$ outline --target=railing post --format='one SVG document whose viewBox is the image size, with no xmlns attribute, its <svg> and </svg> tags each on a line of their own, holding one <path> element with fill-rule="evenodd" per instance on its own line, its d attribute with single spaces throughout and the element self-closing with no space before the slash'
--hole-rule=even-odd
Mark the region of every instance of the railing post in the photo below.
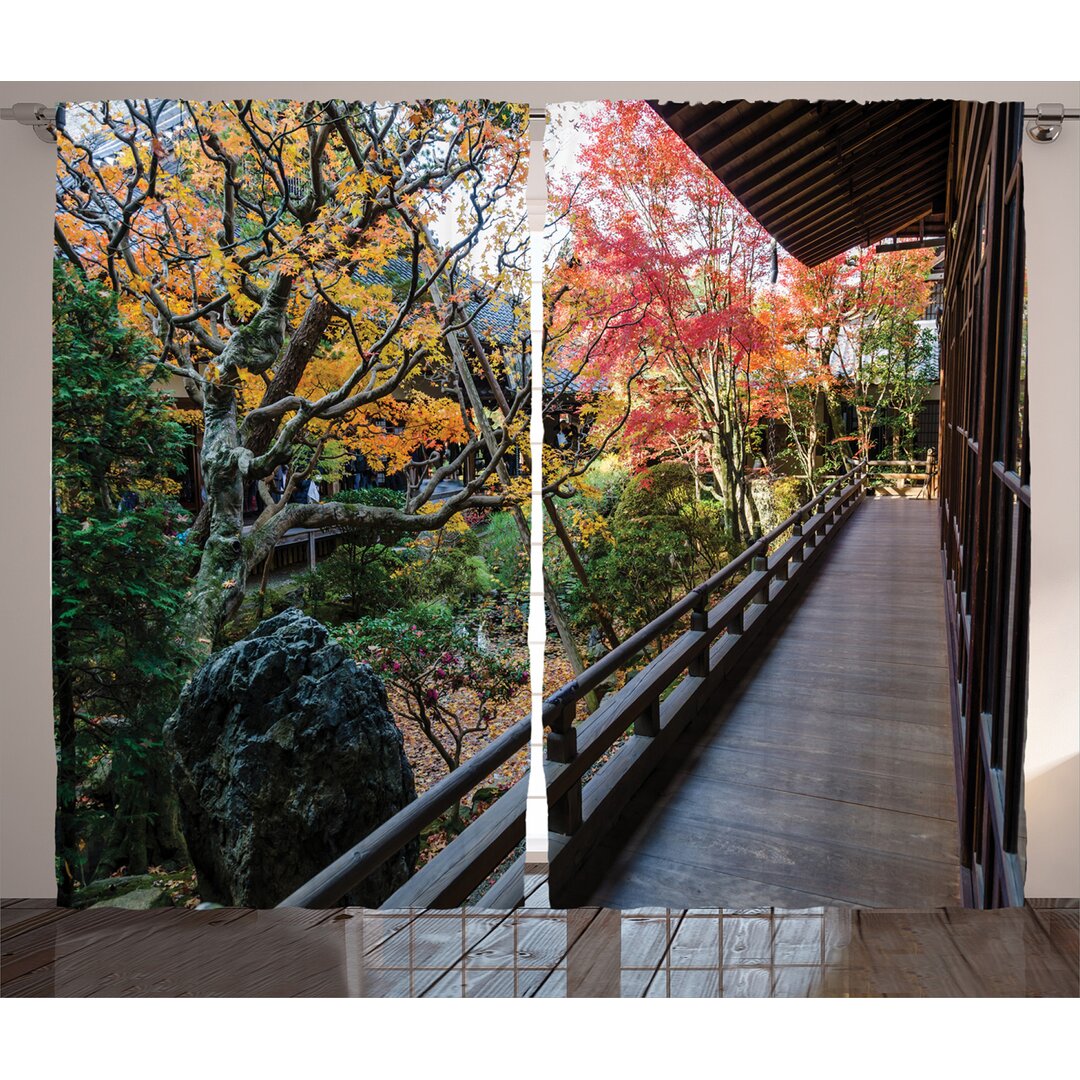
<svg viewBox="0 0 1080 1080">
<path fill-rule="evenodd" d="M 576 713 L 576 702 L 571 702 L 561 708 L 550 724 L 547 746 L 548 761 L 563 764 L 572 762 L 577 757 L 577 734 L 574 724 Z M 580 827 L 582 819 L 582 799 L 580 780 L 575 782 L 567 792 L 549 806 L 549 830 L 561 834 L 570 835 Z"/>
<path fill-rule="evenodd" d="M 817 545 L 818 537 L 818 530 L 820 526 L 820 521 L 812 525 L 807 533 L 806 525 L 810 523 L 810 519 L 819 516 L 817 506 L 808 515 L 807 520 L 804 524 L 803 532 L 804 540 L 802 548 L 802 557 L 804 561 L 808 552 L 812 550 Z"/>
<path fill-rule="evenodd" d="M 768 603 L 769 599 L 770 576 L 766 576 L 761 588 L 755 593 L 751 602 L 757 605 L 764 605 Z M 768 560 L 767 556 L 755 556 L 752 561 L 752 566 L 751 568 L 753 572 L 768 572 Z"/>
<path fill-rule="evenodd" d="M 790 561 L 795 564 L 799 564 L 803 562 L 805 555 L 805 541 L 800 539 L 793 549 Z M 800 512 L 792 528 L 792 534 L 793 538 L 802 538 L 804 531 L 804 514 Z"/>
<path fill-rule="evenodd" d="M 696 632 L 705 632 L 708 628 L 708 594 L 704 593 L 699 596 L 691 613 L 690 630 Z M 710 650 L 707 644 L 693 659 L 689 666 L 689 674 L 694 677 L 704 677 L 708 675 L 710 670 Z"/>
<path fill-rule="evenodd" d="M 651 699 L 646 708 L 634 721 L 634 734 L 643 737 L 654 737 L 659 734 L 660 726 L 660 702 L 658 697 Z"/>
</svg>

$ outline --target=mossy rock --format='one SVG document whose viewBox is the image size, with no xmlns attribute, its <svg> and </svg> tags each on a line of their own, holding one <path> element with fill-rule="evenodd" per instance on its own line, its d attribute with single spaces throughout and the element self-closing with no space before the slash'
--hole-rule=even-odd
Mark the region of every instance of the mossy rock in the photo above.
<svg viewBox="0 0 1080 1080">
<path fill-rule="evenodd" d="M 99 879 L 76 891 L 72 899 L 72 907 L 83 908 L 104 904 L 108 906 L 126 907 L 139 905 L 120 904 L 116 902 L 132 893 L 153 891 L 163 894 L 165 901 L 144 906 L 171 906 L 172 902 L 167 891 L 158 884 L 161 877 L 149 874 Z"/>
<path fill-rule="evenodd" d="M 112 908 L 132 910 L 146 910 L 173 907 L 173 901 L 167 889 L 151 886 L 135 889 L 110 899 L 103 900 L 93 905 L 94 908 Z"/>
</svg>

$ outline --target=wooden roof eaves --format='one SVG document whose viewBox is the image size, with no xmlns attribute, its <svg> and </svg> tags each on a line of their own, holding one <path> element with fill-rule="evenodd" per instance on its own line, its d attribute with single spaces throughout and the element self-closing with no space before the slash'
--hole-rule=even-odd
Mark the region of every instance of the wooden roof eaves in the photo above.
<svg viewBox="0 0 1080 1080">
<path fill-rule="evenodd" d="M 704 105 L 653 104 L 659 113 L 679 135 L 694 123 L 686 144 L 792 255 L 811 265 L 858 244 L 872 243 L 941 208 L 948 157 L 952 103 L 934 98 L 870 103 L 789 101 L 757 104 L 753 112 L 739 111 L 726 102 L 702 124 Z"/>
</svg>

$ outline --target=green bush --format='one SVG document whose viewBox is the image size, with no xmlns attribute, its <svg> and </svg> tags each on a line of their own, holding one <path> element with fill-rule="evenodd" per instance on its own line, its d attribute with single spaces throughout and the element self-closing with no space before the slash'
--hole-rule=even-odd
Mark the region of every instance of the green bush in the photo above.
<svg viewBox="0 0 1080 1080">
<path fill-rule="evenodd" d="M 689 466 L 681 462 L 665 462 L 636 473 L 624 485 L 615 510 L 616 521 L 631 518 L 654 518 L 680 515 L 695 499 L 694 479 Z"/>
<path fill-rule="evenodd" d="M 469 606 L 491 589 L 492 581 L 483 558 L 469 553 L 465 545 L 459 544 L 447 545 L 443 544 L 425 557 L 418 558 L 407 567 L 402 577 L 406 597 L 410 603 L 441 603 L 451 610 L 457 610 L 464 606 Z"/>
<path fill-rule="evenodd" d="M 325 592 L 323 599 L 341 604 L 351 617 L 384 611 L 400 603 L 401 585 L 395 574 L 404 564 L 402 557 L 391 548 L 377 544 L 363 544 L 346 533 L 332 555 L 317 567 L 315 573 L 320 576 Z"/>
<path fill-rule="evenodd" d="M 124 865 L 135 871 L 183 855 L 183 841 L 171 815 L 175 808 L 160 731 L 193 659 L 179 630 L 186 610 L 193 550 L 173 534 L 183 525 L 181 509 L 170 501 L 192 437 L 174 417 L 171 399 L 148 373 L 156 349 L 123 323 L 114 293 L 60 260 L 54 264 L 52 460 L 53 467 L 52 604 L 54 700 L 58 756 L 57 871 L 62 897 L 69 898 L 75 885 Z"/>
<path fill-rule="evenodd" d="M 528 593 L 528 553 L 511 513 L 501 512 L 492 515 L 484 527 L 473 531 L 491 576 L 500 589 L 511 596 L 522 597 Z"/>
<path fill-rule="evenodd" d="M 611 522 L 616 548 L 634 546 L 653 551 L 657 558 L 666 559 L 670 567 L 668 573 L 685 592 L 719 569 L 735 554 L 731 537 L 725 528 L 722 504 L 714 500 L 700 500 L 691 470 L 683 463 L 672 462 L 661 464 L 637 474 L 627 484 Z"/>
<path fill-rule="evenodd" d="M 637 474 L 626 483 L 614 512 L 609 519 L 609 537 L 596 536 L 588 549 L 590 583 L 599 601 L 625 626 L 637 628 L 654 618 L 686 592 L 720 569 L 735 553 L 731 538 L 724 526 L 721 503 L 698 500 L 692 472 L 682 463 L 665 463 Z M 591 606 L 583 588 L 575 582 L 566 584 L 567 603 L 579 621 L 592 621 Z"/>
<path fill-rule="evenodd" d="M 313 569 L 306 570 L 296 576 L 293 581 L 298 597 L 298 606 L 306 613 L 314 617 L 318 617 L 320 607 L 328 598 L 330 594 L 329 582 L 324 563 Z"/>
<path fill-rule="evenodd" d="M 801 477 L 783 476 L 773 476 L 762 474 L 754 478 L 751 483 L 751 493 L 758 511 L 763 531 L 767 532 L 773 529 L 794 512 L 805 500 L 805 482 Z"/>
<path fill-rule="evenodd" d="M 403 510 L 406 502 L 405 492 L 384 488 L 367 488 L 356 490 L 347 489 L 339 492 L 331 497 L 331 501 L 346 504 L 393 508 Z"/>
<path fill-rule="evenodd" d="M 455 546 L 461 549 L 469 556 L 478 556 L 482 555 L 482 547 L 480 538 L 476 530 L 471 528 L 461 533 L 456 535 L 453 542 Z"/>
<path fill-rule="evenodd" d="M 807 499 L 807 494 L 805 481 L 799 477 L 789 476 L 778 476 L 772 482 L 772 491 L 774 504 L 780 520 L 784 520 L 796 511 Z"/>
</svg>

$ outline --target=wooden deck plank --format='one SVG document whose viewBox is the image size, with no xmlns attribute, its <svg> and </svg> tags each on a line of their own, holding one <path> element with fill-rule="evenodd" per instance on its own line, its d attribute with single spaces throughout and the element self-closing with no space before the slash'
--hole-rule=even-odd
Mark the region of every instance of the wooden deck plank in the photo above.
<svg viewBox="0 0 1080 1080">
<path fill-rule="evenodd" d="M 800 717 L 795 718 L 778 702 L 746 698 L 737 716 L 730 717 L 723 734 L 733 736 L 745 734 L 749 737 L 778 739 L 803 738 L 824 748 L 840 745 L 850 745 L 851 736 L 855 734 L 861 746 L 868 739 L 888 754 L 911 751 L 940 755 L 949 745 L 949 732 L 942 732 L 938 723 L 924 713 L 903 720 L 866 708 L 859 710 L 802 708 Z M 838 714 L 843 714 L 843 725 L 835 725 Z"/>
<path fill-rule="evenodd" d="M 734 904 L 727 890 L 730 876 L 761 883 L 757 897 L 787 907 L 777 896 L 806 889 L 830 903 L 864 907 L 927 907 L 956 903 L 959 892 L 959 869 L 939 861 L 854 847 L 822 838 L 773 833 L 768 830 L 719 824 L 668 812 L 653 825 L 651 842 L 645 847 L 629 847 L 611 869 L 610 878 L 620 883 L 628 880 L 627 871 L 639 871 L 641 861 L 661 849 L 679 853 L 672 861 L 683 868 L 681 876 L 664 876 L 664 895 L 673 904 L 685 888 L 697 907 L 712 897 L 726 906 Z"/>
<path fill-rule="evenodd" d="M 765 819 L 771 815 L 775 822 L 767 834 L 790 839 L 814 840 L 830 836 L 836 844 L 869 852 L 919 858 L 956 867 L 957 847 L 954 823 L 935 817 L 909 815 L 830 798 L 813 797 L 737 784 L 714 785 L 725 797 L 740 803 L 757 818 Z M 673 806 L 669 812 L 689 825 L 708 828 L 713 822 L 697 812 L 692 803 Z M 898 816 L 912 819 L 898 822 Z"/>
<path fill-rule="evenodd" d="M 81 911 L 5 940 L 5 949 L 26 959 L 47 928 L 57 937 L 54 961 L 4 985 L 3 996 L 258 996 L 294 994 L 326 996 L 673 996 L 1078 996 L 1078 910 L 1075 901 L 1039 901 L 1020 909 L 975 911 L 952 908 L 898 911 L 813 907 L 800 911 L 753 907 L 735 909 L 519 910 L 502 915 L 471 910 L 385 913 L 351 909 L 296 911 Z M 379 969 L 377 955 L 365 943 L 399 936 L 412 926 L 427 946 L 402 968 Z M 452 966 L 439 971 L 436 956 Z"/>
<path fill-rule="evenodd" d="M 873 907 L 932 907 L 959 902 L 959 869 L 946 642 L 935 504 L 873 498 L 860 506 L 826 553 L 804 593 L 761 643 L 759 655 L 716 707 L 687 733 L 660 771 L 647 782 L 606 844 L 596 884 L 585 883 L 584 902 L 614 906 L 791 905 L 792 900 Z"/>
<path fill-rule="evenodd" d="M 633 859 L 617 863 L 603 883 L 608 906 L 625 910 L 636 906 L 637 898 L 647 892 L 662 905 L 667 898 L 674 907 L 678 898 L 692 897 L 693 907 L 706 906 L 709 902 L 708 897 L 723 896 L 728 904 L 740 909 L 749 909 L 761 903 L 762 896 L 768 895 L 776 905 L 787 908 L 798 909 L 835 903 L 834 897 L 790 888 L 692 863 L 683 858 L 669 859 L 644 852 L 636 852 Z"/>
</svg>

